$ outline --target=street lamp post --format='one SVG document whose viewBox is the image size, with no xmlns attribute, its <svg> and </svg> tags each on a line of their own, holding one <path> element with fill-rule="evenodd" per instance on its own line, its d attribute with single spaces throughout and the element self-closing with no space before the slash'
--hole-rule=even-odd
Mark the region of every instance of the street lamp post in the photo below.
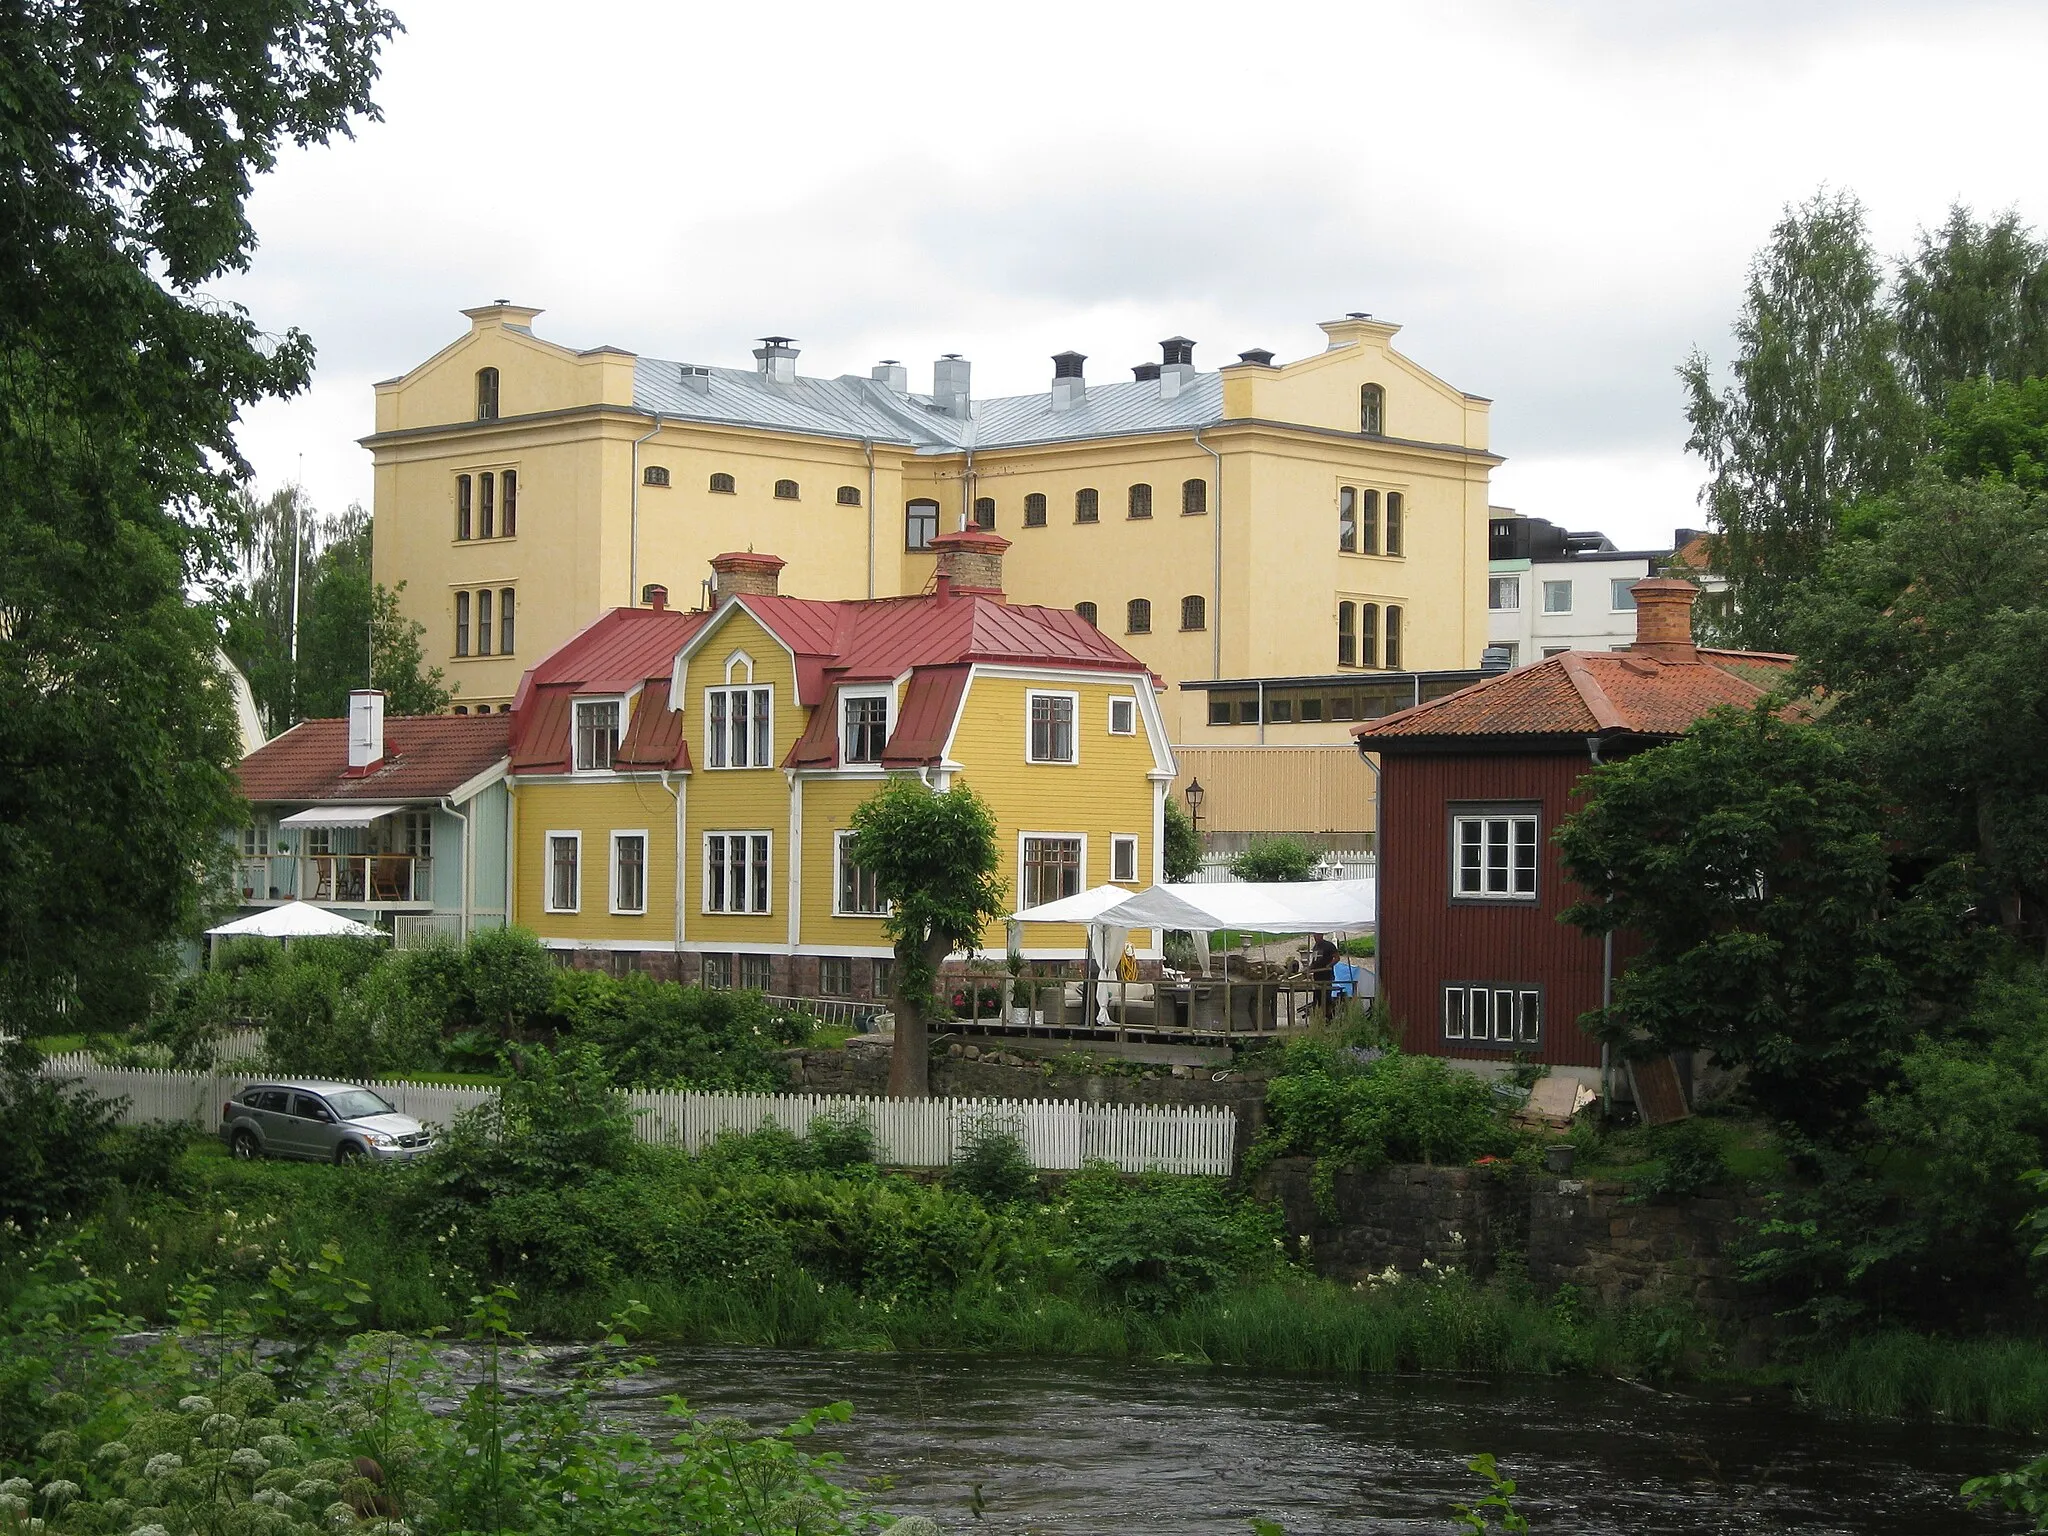
<svg viewBox="0 0 2048 1536">
<path fill-rule="evenodd" d="M 1207 794 L 1197 778 L 1191 780 L 1184 792 L 1194 830 L 1200 833 L 1201 809 Z"/>
</svg>

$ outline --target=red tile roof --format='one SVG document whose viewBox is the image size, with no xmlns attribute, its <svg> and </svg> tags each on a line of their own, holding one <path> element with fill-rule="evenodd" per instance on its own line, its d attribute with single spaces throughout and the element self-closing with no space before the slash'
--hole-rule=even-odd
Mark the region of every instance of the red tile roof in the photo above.
<svg viewBox="0 0 2048 1536">
<path fill-rule="evenodd" d="M 1146 674 L 1144 664 L 1070 610 L 1010 604 L 975 591 L 860 601 L 815 600 L 753 593 L 735 599 L 795 653 L 799 702 L 817 711 L 787 759 L 790 766 L 835 766 L 839 749 L 833 700 L 841 684 L 887 681 L 912 673 L 884 760 L 890 767 L 929 763 L 938 759 L 965 686 L 968 666 L 976 662 Z M 619 766 L 688 768 L 682 718 L 667 707 L 674 658 L 717 614 L 621 608 L 608 613 L 526 674 L 514 703 L 513 767 L 524 772 L 564 772 L 569 762 L 570 697 L 642 688 L 618 758 Z"/>
<path fill-rule="evenodd" d="M 1720 705 L 1749 706 L 1785 679 L 1795 658 L 1786 655 L 1701 649 L 1690 659 L 1649 656 L 1629 651 L 1569 652 L 1485 680 L 1443 698 L 1353 727 L 1352 733 L 1363 746 L 1473 737 L 1582 736 L 1618 733 L 1664 736 L 1682 735 L 1701 715 Z"/>
<path fill-rule="evenodd" d="M 256 803 L 438 799 L 485 771 L 507 755 L 513 717 L 500 715 L 389 717 L 384 722 L 385 757 L 379 767 L 364 776 L 348 775 L 348 721 L 344 718 L 306 720 L 244 758 L 238 769 L 244 796 Z"/>
</svg>

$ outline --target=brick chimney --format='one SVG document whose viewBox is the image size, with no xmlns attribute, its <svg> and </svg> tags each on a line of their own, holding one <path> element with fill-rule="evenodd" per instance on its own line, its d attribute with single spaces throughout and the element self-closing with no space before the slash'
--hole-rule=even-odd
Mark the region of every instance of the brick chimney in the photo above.
<svg viewBox="0 0 2048 1536">
<path fill-rule="evenodd" d="M 1689 662 L 1698 659 L 1692 633 L 1692 611 L 1700 590 L 1691 583 L 1673 578 L 1648 578 L 1634 584 L 1630 590 L 1636 604 L 1637 634 L 1629 652 L 1668 662 Z"/>
<path fill-rule="evenodd" d="M 1002 558 L 1011 542 L 992 531 L 969 528 L 940 535 L 933 540 L 932 547 L 937 551 L 937 581 L 942 591 L 1003 597 Z"/>
<path fill-rule="evenodd" d="M 710 563 L 714 572 L 714 601 L 719 604 L 731 597 L 746 595 L 779 595 L 779 572 L 787 563 L 777 556 L 749 552 L 726 552 L 713 557 Z"/>
</svg>

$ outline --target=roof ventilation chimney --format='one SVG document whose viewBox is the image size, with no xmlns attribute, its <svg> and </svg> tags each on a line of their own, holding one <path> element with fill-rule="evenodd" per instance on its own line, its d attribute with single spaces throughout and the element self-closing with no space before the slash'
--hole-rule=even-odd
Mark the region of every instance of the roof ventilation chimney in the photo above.
<svg viewBox="0 0 2048 1536">
<path fill-rule="evenodd" d="M 381 690 L 351 690 L 349 697 L 348 720 L 349 725 L 348 774 L 361 776 L 372 772 L 384 759 L 383 727 L 384 723 L 385 695 Z"/>
<path fill-rule="evenodd" d="M 1069 409 L 1084 398 L 1086 389 L 1084 373 L 1085 355 L 1071 350 L 1053 356 L 1054 372 L 1051 394 L 1051 408 L 1056 411 Z"/>
<path fill-rule="evenodd" d="M 871 370 L 871 378 L 899 395 L 908 394 L 908 369 L 896 359 L 884 359 Z"/>
<path fill-rule="evenodd" d="M 1162 366 L 1159 374 L 1161 399 L 1173 399 L 1193 382 L 1197 374 L 1192 361 L 1194 342 L 1183 336 L 1176 336 L 1162 341 Z"/>
<path fill-rule="evenodd" d="M 1480 663 L 1480 670 L 1483 675 L 1490 676 L 1504 673 L 1512 669 L 1511 650 L 1507 644 L 1491 644 L 1484 648 Z"/>
<path fill-rule="evenodd" d="M 978 594 L 999 599 L 1003 596 L 1002 557 L 1010 542 L 989 530 L 969 528 L 940 535 L 933 540 L 932 546 L 937 553 L 936 590 L 943 594 Z"/>
<path fill-rule="evenodd" d="M 1161 374 L 1161 365 L 1157 363 L 1147 363 L 1134 366 L 1132 370 L 1134 379 L 1139 382 L 1157 381 Z"/>
<path fill-rule="evenodd" d="M 649 583 L 642 586 L 641 597 L 642 604 L 655 611 L 665 611 L 668 605 L 669 595 L 667 587 L 661 584 Z"/>
<path fill-rule="evenodd" d="M 1260 348 L 1254 348 L 1239 353 L 1240 363 L 1264 367 L 1272 367 L 1275 354 L 1271 350 Z"/>
<path fill-rule="evenodd" d="M 958 354 L 944 354 L 934 365 L 933 401 L 936 408 L 947 415 L 964 420 L 971 417 L 970 362 Z"/>
<path fill-rule="evenodd" d="M 779 595 L 779 572 L 787 563 L 777 556 L 748 552 L 727 552 L 714 556 L 710 563 L 714 572 L 714 605 L 721 604 L 730 598 L 745 595 L 770 596 Z"/>
<path fill-rule="evenodd" d="M 776 383 L 793 383 L 796 378 L 796 360 L 799 354 L 791 338 L 780 336 L 761 337 L 762 346 L 752 351 L 762 376 Z"/>
<path fill-rule="evenodd" d="M 1636 605 L 1637 634 L 1629 653 L 1667 662 L 1690 662 L 1698 660 L 1692 630 L 1692 611 L 1700 589 L 1689 582 L 1673 578 L 1649 578 L 1635 583 L 1630 589 Z"/>
<path fill-rule="evenodd" d="M 710 391 L 710 370 L 705 367 L 685 364 L 679 366 L 679 384 L 684 389 L 702 395 L 708 395 Z"/>
</svg>

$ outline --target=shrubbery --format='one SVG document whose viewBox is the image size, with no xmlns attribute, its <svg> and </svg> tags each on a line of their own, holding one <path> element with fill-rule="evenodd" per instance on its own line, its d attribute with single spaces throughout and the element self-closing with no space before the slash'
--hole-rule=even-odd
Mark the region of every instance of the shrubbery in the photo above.
<svg viewBox="0 0 2048 1536">
<path fill-rule="evenodd" d="M 1290 1046 L 1281 1073 L 1268 1084 L 1268 1129 L 1255 1151 L 1260 1159 L 1299 1154 L 1369 1171 L 1390 1162 L 1465 1163 L 1478 1156 L 1511 1152 L 1514 1140 L 1496 1114 L 1489 1086 L 1475 1075 L 1452 1068 L 1438 1058 L 1406 1055 L 1392 1049 L 1368 1062 L 1318 1039 Z"/>
</svg>

